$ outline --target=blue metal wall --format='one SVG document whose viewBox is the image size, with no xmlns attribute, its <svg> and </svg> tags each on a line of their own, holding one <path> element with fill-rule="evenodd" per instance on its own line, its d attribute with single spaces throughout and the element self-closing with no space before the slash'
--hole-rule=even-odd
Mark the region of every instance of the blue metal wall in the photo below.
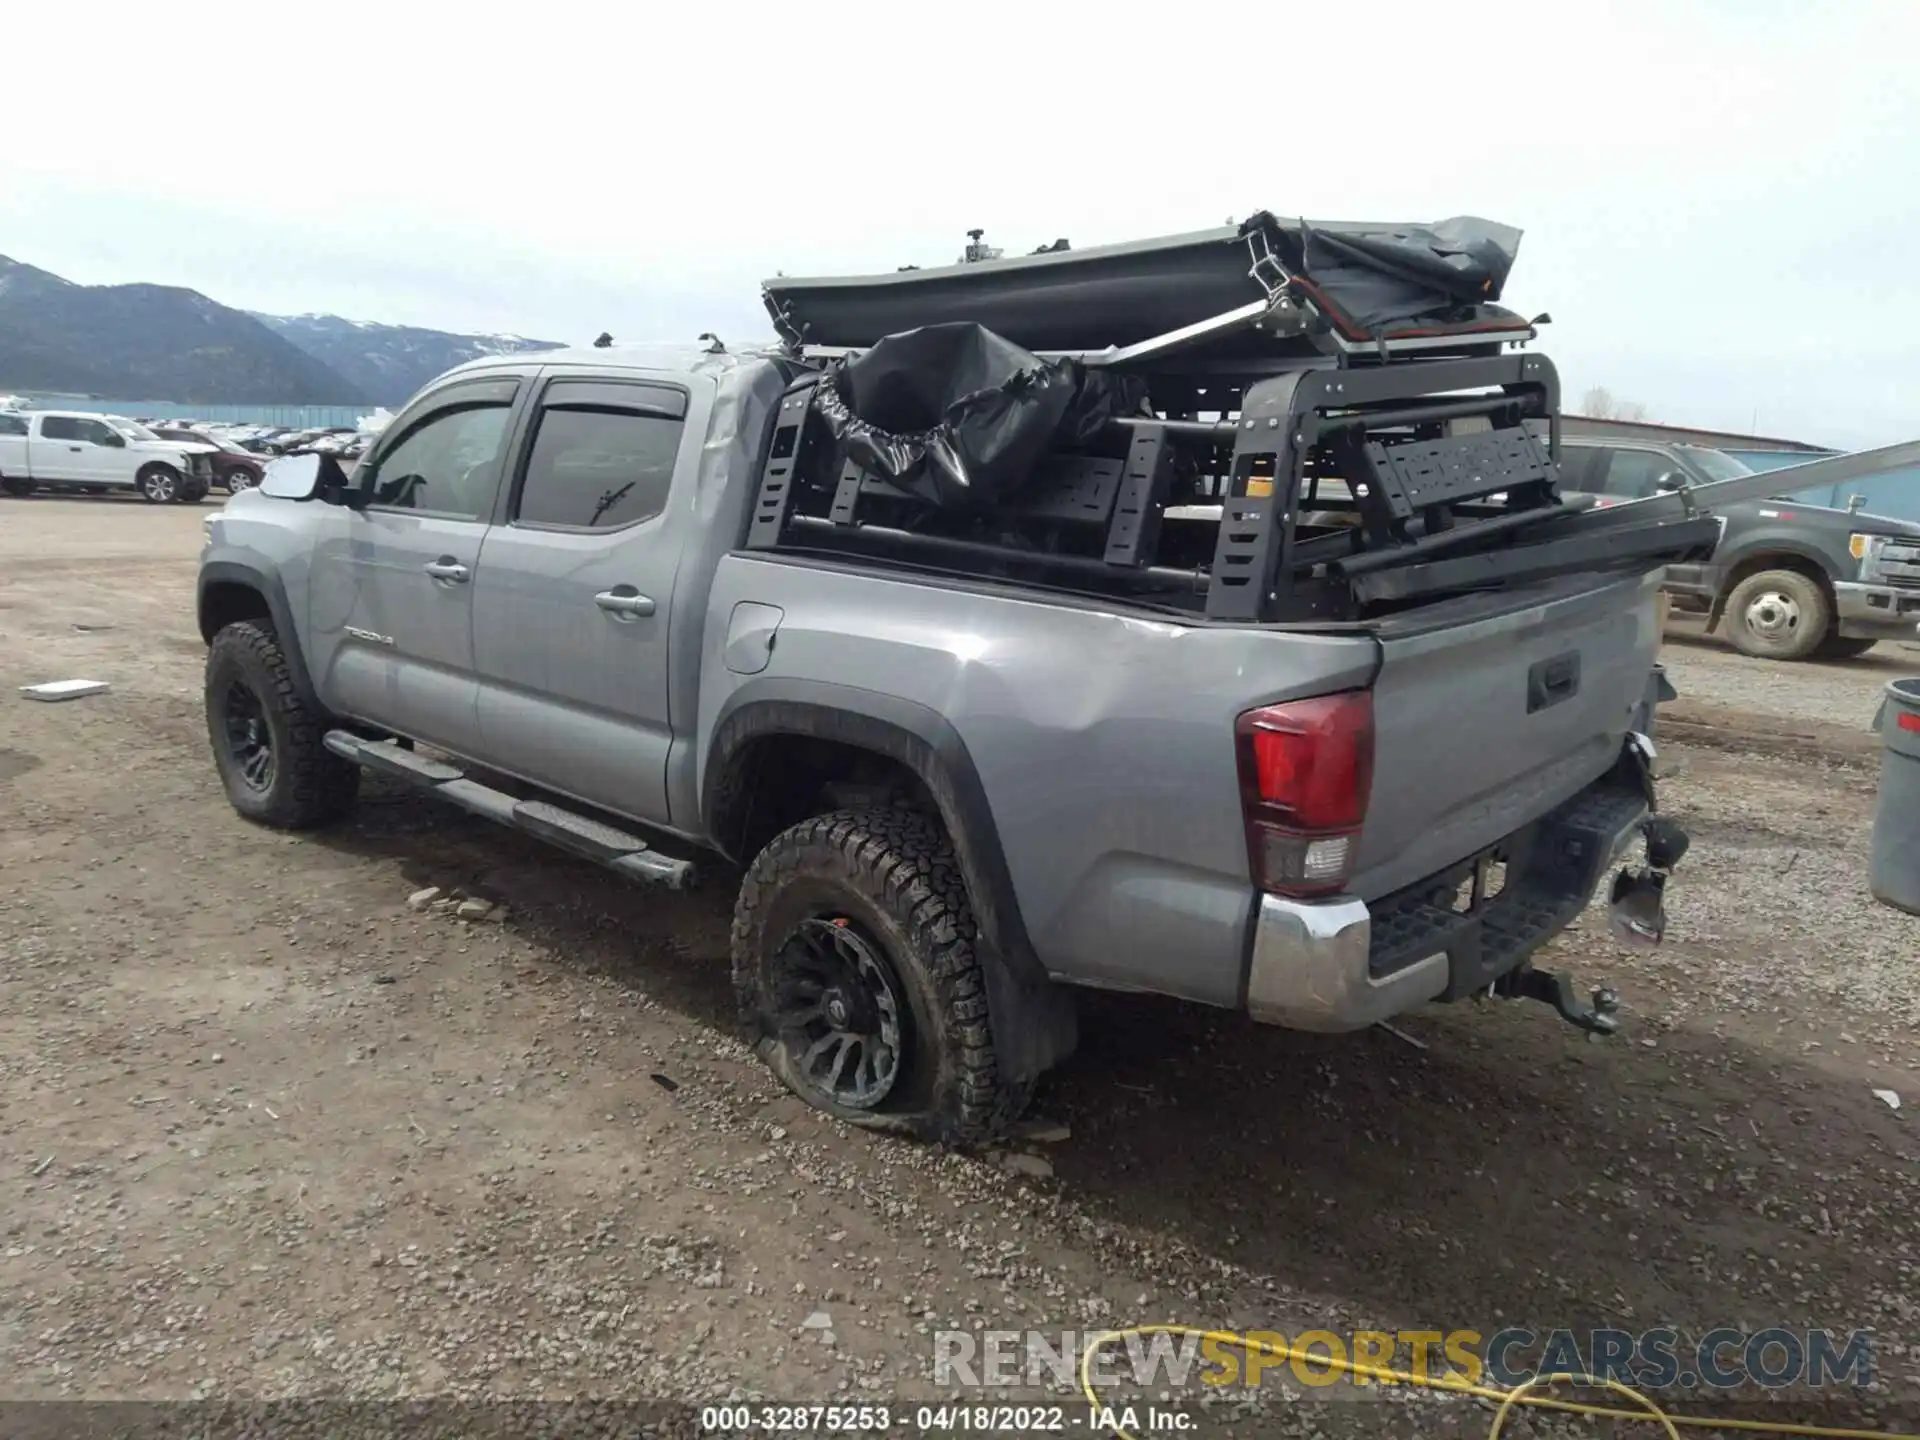
<svg viewBox="0 0 1920 1440">
<path fill-rule="evenodd" d="M 1791 488 L 1791 467 L 1826 456 L 1798 452 L 1756 451 L 1727 449 L 1727 453 L 1757 471 L 1781 471 L 1782 493 L 1807 503 L 1846 509 L 1851 495 L 1865 496 L 1864 511 L 1873 514 L 1920 522 L 1920 466 L 1855 481 L 1800 490 Z"/>
</svg>

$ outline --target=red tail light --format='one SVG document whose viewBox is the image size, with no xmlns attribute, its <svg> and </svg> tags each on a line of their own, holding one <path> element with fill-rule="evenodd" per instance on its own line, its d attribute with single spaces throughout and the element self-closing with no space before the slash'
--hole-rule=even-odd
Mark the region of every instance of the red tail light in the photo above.
<svg viewBox="0 0 1920 1440">
<path fill-rule="evenodd" d="M 1350 877 L 1370 796 L 1374 751 L 1373 705 L 1370 691 L 1351 691 L 1251 710 L 1239 716 L 1236 726 L 1240 780 L 1253 878 L 1262 889 L 1297 897 L 1337 892 Z"/>
</svg>

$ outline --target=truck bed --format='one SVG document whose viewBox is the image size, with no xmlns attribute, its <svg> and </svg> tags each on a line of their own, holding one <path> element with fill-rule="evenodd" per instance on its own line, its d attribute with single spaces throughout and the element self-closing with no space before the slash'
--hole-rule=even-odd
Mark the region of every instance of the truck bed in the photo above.
<svg viewBox="0 0 1920 1440">
<path fill-rule="evenodd" d="M 1243 1001 L 1248 932 L 1260 900 L 1251 875 L 1234 740 L 1236 717 L 1256 706 L 1353 689 L 1372 689 L 1377 737 L 1372 797 L 1349 894 L 1378 901 L 1493 845 L 1572 798 L 1613 767 L 1654 661 L 1657 575 L 1584 575 L 1440 601 L 1374 621 L 1247 625 L 1143 611 L 1123 601 L 1030 592 L 971 578 L 911 572 L 858 558 L 734 552 L 718 565 L 703 651 L 725 653 L 738 607 L 777 603 L 783 613 L 765 670 L 749 676 L 715 664 L 701 673 L 702 734 L 756 699 L 828 694 L 895 697 L 938 719 L 977 769 L 1032 948 L 1051 975 L 1081 984 L 1168 992 L 1219 1006 Z M 1577 677 L 1537 701 L 1542 666 Z"/>
</svg>

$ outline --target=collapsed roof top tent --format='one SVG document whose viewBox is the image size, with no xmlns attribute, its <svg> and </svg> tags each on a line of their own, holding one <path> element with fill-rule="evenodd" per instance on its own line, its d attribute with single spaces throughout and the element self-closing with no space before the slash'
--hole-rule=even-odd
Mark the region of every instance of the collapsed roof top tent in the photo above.
<svg viewBox="0 0 1920 1440">
<path fill-rule="evenodd" d="M 869 276 L 773 279 L 763 283 L 763 299 L 783 340 L 797 349 L 862 349 L 904 329 L 972 321 L 1028 351 L 1079 354 L 1094 363 L 1127 364 L 1197 347 L 1217 356 L 1384 358 L 1405 352 L 1489 353 L 1505 342 L 1532 338 L 1530 323 L 1496 303 L 1520 242 L 1519 230 L 1472 216 L 1426 225 L 1380 225 L 1283 219 L 1262 211 L 1241 224 L 1164 238 L 1077 250 L 1050 247 L 1040 253 Z M 968 251 L 993 255 L 977 242 Z"/>
</svg>

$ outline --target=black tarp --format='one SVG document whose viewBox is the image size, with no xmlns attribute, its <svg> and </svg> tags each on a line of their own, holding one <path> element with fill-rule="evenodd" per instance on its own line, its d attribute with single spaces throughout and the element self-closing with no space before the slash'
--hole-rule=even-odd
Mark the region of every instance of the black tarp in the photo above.
<svg viewBox="0 0 1920 1440">
<path fill-rule="evenodd" d="M 1504 319 L 1512 313 L 1496 307 L 1522 238 L 1518 229 L 1478 217 L 1455 217 L 1429 225 L 1361 226 L 1319 226 L 1307 221 L 1288 222 L 1263 212 L 1243 224 L 1242 233 L 1266 230 L 1281 261 L 1309 292 L 1335 309 L 1349 333 L 1374 337 L 1427 324 L 1441 327 Z"/>
<path fill-rule="evenodd" d="M 815 393 L 815 404 L 847 459 L 925 502 L 949 508 L 989 507 L 1012 496 L 1048 451 L 1085 445 L 1116 416 L 1138 410 L 1143 398 L 1135 383 L 1089 369 L 1073 359 L 1046 361 L 977 324 L 951 322 L 884 337 L 865 352 L 839 363 Z"/>
</svg>

